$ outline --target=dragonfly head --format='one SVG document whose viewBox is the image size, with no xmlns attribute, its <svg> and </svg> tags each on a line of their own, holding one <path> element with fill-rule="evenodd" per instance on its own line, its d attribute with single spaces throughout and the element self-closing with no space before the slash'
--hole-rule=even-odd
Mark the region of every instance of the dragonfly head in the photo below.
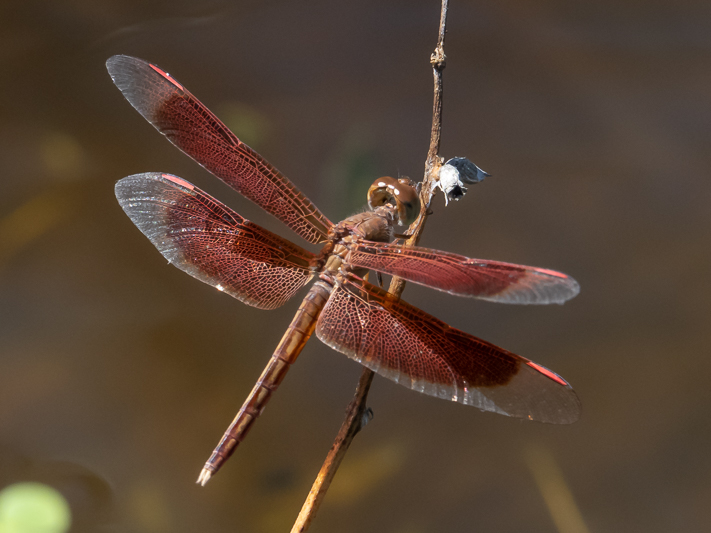
<svg viewBox="0 0 711 533">
<path fill-rule="evenodd" d="M 420 200 L 414 184 L 409 178 L 402 178 L 398 180 L 392 177 L 387 176 L 376 179 L 368 190 L 368 203 L 371 209 L 387 204 L 393 207 L 396 211 L 398 224 L 408 226 L 417 219 L 420 211 Z"/>
</svg>

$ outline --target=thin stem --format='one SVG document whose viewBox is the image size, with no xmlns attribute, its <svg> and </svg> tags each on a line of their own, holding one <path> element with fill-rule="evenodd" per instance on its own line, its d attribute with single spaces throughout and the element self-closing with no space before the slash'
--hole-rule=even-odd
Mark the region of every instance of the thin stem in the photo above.
<svg viewBox="0 0 711 533">
<path fill-rule="evenodd" d="M 425 165 L 424 177 L 420 189 L 421 212 L 418 218 L 409 229 L 409 237 L 404 246 L 415 246 L 419 241 L 425 226 L 426 220 L 430 212 L 429 207 L 443 161 L 439 154 L 442 125 L 443 93 L 443 71 L 445 67 L 444 41 L 446 30 L 446 21 L 448 9 L 448 0 L 442 0 L 438 43 L 430 59 L 433 68 L 434 86 L 434 95 L 431 134 L 429 149 Z M 403 292 L 406 282 L 400 278 L 393 277 L 388 291 L 399 297 Z"/>
<path fill-rule="evenodd" d="M 368 420 L 368 412 L 365 401 L 374 375 L 371 370 L 364 368 L 354 397 L 347 409 L 346 416 L 292 529 L 290 533 L 302 533 L 307 530 L 314 517 L 347 450 L 355 436 Z M 448 0 L 442 0 L 438 42 L 430 61 L 433 67 L 434 83 L 434 97 L 431 136 L 424 176 L 420 190 L 421 210 L 418 218 L 409 229 L 409 237 L 404 246 L 413 246 L 417 244 L 424 229 L 435 184 L 443 161 L 439 154 L 442 123 L 442 100 L 443 92 L 442 73 L 445 67 L 444 41 L 446 30 L 446 22 L 448 7 Z M 405 287 L 405 281 L 393 276 L 389 289 L 390 293 L 400 297 Z"/>
<path fill-rule="evenodd" d="M 446 57 L 444 53 L 444 42 L 446 31 L 446 20 L 448 8 L 448 0 L 443 0 L 441 12 L 438 42 L 434 52 L 431 56 L 430 61 L 433 67 L 434 83 L 434 92 L 433 115 L 430 144 L 426 164 L 425 181 L 432 172 L 432 168 L 439 152 L 440 144 L 442 121 L 442 105 L 443 83 L 442 74 L 446 64 Z"/>
<path fill-rule="evenodd" d="M 355 394 L 346 411 L 346 417 L 332 446 L 324 462 L 292 529 L 290 533 L 301 533 L 307 530 L 325 496 L 330 484 L 354 437 L 370 418 L 365 402 L 373 377 L 373 372 L 364 367 Z"/>
</svg>

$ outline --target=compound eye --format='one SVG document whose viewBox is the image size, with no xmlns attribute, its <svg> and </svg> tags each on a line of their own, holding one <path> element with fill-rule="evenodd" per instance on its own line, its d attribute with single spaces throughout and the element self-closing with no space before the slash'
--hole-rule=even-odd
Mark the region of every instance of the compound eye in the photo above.
<svg viewBox="0 0 711 533">
<path fill-rule="evenodd" d="M 398 225 L 409 225 L 417 219 L 420 209 L 420 204 L 419 197 L 412 181 L 407 178 L 397 180 L 394 178 L 387 176 L 375 180 L 369 189 L 368 194 L 368 203 L 371 209 L 387 204 L 393 205 L 397 210 Z"/>
</svg>

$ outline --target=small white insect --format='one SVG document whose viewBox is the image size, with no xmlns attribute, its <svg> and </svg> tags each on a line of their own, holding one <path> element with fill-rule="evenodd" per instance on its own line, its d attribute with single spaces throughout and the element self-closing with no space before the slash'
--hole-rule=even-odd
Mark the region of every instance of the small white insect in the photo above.
<svg viewBox="0 0 711 533">
<path fill-rule="evenodd" d="M 466 158 L 457 157 L 449 160 L 440 169 L 439 174 L 439 178 L 434 187 L 439 187 L 445 195 L 445 206 L 450 199 L 459 200 L 468 191 L 462 182 L 474 185 L 490 175 Z"/>
</svg>

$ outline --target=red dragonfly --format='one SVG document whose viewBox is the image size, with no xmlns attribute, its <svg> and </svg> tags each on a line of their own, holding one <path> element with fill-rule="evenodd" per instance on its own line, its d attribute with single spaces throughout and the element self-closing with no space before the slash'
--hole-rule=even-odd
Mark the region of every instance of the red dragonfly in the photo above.
<svg viewBox="0 0 711 533">
<path fill-rule="evenodd" d="M 529 304 L 562 303 L 579 293 L 577 281 L 556 271 L 478 259 L 421 247 L 405 247 L 392 243 L 394 224 L 409 225 L 418 216 L 420 204 L 417 192 L 410 181 L 379 177 L 367 192 L 370 210 L 333 225 L 285 176 L 235 136 L 214 114 L 164 70 L 140 59 L 116 55 L 106 62 L 111 78 L 134 108 L 180 149 L 219 178 L 278 219 L 311 244 L 324 244 L 320 254 L 312 253 L 251 222 L 189 182 L 170 174 L 148 173 L 129 176 L 116 183 L 116 196 L 124 211 L 170 263 L 198 279 L 254 307 L 272 310 L 284 304 L 313 277 L 319 278 L 304 299 L 259 380 L 201 472 L 198 482 L 204 485 L 241 442 L 313 332 L 323 342 L 383 376 L 419 392 L 501 414 L 549 423 L 568 424 L 579 419 L 580 401 L 568 382 L 547 368 L 452 327 L 363 279 L 369 270 L 394 276 L 456 295 L 506 303 Z"/>
</svg>

